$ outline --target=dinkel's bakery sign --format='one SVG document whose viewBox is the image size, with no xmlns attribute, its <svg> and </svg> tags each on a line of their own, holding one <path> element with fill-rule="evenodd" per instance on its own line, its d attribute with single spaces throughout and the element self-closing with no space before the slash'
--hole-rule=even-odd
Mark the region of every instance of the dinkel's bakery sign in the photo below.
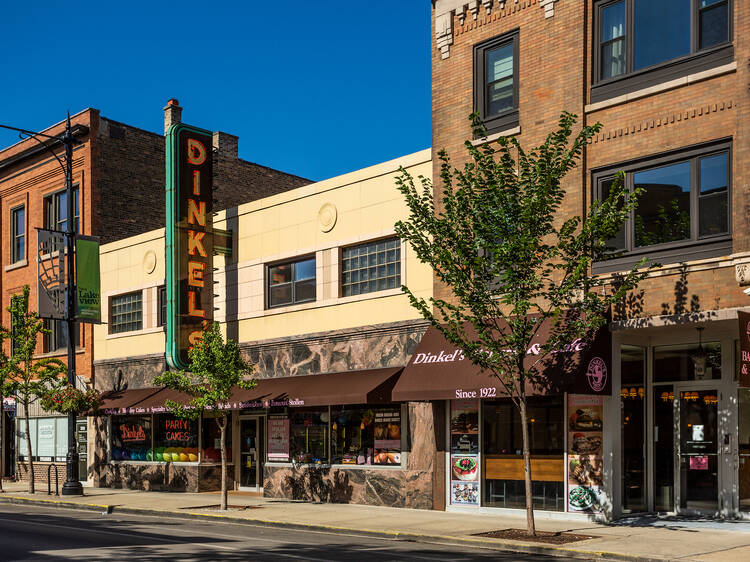
<svg viewBox="0 0 750 562">
<path fill-rule="evenodd" d="M 189 363 L 187 350 L 200 339 L 202 333 L 213 320 L 213 217 L 212 132 L 179 123 L 172 126 L 167 133 L 166 153 L 167 173 L 166 202 L 166 254 L 167 330 L 166 355 L 169 366 L 178 369 L 186 369 Z"/>
</svg>

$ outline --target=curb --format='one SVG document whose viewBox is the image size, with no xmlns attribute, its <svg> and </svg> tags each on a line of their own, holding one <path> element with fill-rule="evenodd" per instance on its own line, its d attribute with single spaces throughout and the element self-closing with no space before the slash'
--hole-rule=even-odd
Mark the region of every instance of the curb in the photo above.
<svg viewBox="0 0 750 562">
<path fill-rule="evenodd" d="M 181 512 L 90 503 L 79 503 L 66 501 L 18 496 L 0 495 L 0 503 L 89 511 L 109 514 L 118 513 L 130 515 L 143 515 L 188 520 L 202 520 L 241 525 L 273 527 L 283 529 L 309 531 L 317 531 L 384 539 L 389 539 L 433 544 L 437 543 L 516 552 L 526 554 L 537 554 L 576 559 L 587 559 L 624 560 L 638 562 L 663 562 L 669 559 L 659 558 L 641 557 L 617 552 L 576 550 L 560 546 L 535 544 L 500 540 L 446 535 L 428 535 L 395 531 L 387 531 L 359 529 L 319 524 L 295 523 L 274 520 L 241 518 L 229 515 L 200 513 L 187 511 Z"/>
</svg>

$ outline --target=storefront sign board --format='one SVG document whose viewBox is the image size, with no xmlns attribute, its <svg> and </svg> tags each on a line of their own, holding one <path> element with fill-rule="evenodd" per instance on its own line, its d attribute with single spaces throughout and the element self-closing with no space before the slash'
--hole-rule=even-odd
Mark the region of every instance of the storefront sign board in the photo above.
<svg viewBox="0 0 750 562">
<path fill-rule="evenodd" d="M 738 311 L 739 329 L 740 356 L 739 367 L 739 386 L 747 388 L 750 387 L 750 313 Z"/>
<path fill-rule="evenodd" d="M 167 315 L 166 357 L 170 366 L 177 369 L 187 369 L 189 361 L 187 350 L 200 339 L 201 333 L 213 322 L 213 203 L 212 132 L 179 123 L 171 126 L 167 133 L 166 154 L 167 169 L 166 204 L 166 267 Z"/>
</svg>

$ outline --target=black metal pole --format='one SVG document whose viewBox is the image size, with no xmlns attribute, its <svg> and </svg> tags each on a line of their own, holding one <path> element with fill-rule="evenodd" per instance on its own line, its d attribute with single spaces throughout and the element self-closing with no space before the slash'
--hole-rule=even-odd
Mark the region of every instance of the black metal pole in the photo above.
<svg viewBox="0 0 750 562">
<path fill-rule="evenodd" d="M 67 334 L 67 349 L 68 353 L 67 374 L 68 385 L 76 386 L 75 338 L 76 290 L 74 264 L 75 236 L 76 232 L 72 169 L 73 149 L 74 140 L 71 129 L 70 117 L 68 113 L 65 132 L 62 139 L 65 149 L 66 162 L 65 171 L 65 181 L 67 205 L 67 231 L 66 242 L 67 258 L 66 262 L 67 270 L 66 314 Z M 77 418 L 77 413 L 68 413 L 68 450 L 66 460 L 66 479 L 62 491 L 62 495 L 83 495 L 83 489 L 79 477 L 79 459 L 75 434 Z"/>
</svg>

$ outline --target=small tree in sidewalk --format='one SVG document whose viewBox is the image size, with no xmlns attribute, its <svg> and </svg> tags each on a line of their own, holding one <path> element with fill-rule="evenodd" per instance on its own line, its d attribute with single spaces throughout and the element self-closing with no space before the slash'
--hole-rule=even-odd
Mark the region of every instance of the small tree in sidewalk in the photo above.
<svg viewBox="0 0 750 562">
<path fill-rule="evenodd" d="M 396 233 L 411 246 L 421 262 L 431 265 L 437 279 L 448 290 L 448 297 L 424 299 L 403 287 L 413 306 L 475 365 L 497 378 L 518 411 L 522 433 L 527 533 L 536 535 L 533 507 L 527 385 L 544 384 L 544 363 L 562 358 L 555 353 L 577 338 L 590 341 L 597 330 L 605 324 L 608 310 L 639 284 L 647 272 L 643 262 L 619 276 L 617 284 L 592 274 L 592 263 L 613 257 L 607 242 L 616 236 L 636 205 L 638 190 L 630 194 L 623 186 L 622 177 L 611 186 L 607 198 L 592 203 L 583 218 L 563 208 L 566 193 L 562 179 L 576 166 L 582 151 L 601 125 L 586 127 L 570 142 L 575 115 L 563 112 L 558 127 L 541 145 L 526 152 L 514 137 L 478 146 L 465 142 L 470 161 L 461 169 L 454 168 L 445 152 L 440 152 L 442 188 L 434 192 L 431 180 L 421 177 L 421 186 L 404 170 L 396 182 L 409 207 L 410 217 L 396 224 Z M 537 336 L 548 331 L 549 335 L 534 357 L 527 355 Z"/>
<path fill-rule="evenodd" d="M 20 294 L 11 299 L 11 304 L 7 309 L 11 316 L 13 325 L 10 335 L 14 351 L 8 362 L 8 392 L 15 395 L 17 405 L 23 408 L 24 414 L 29 476 L 29 493 L 35 493 L 35 479 L 33 463 L 33 452 L 30 432 L 29 407 L 52 390 L 65 384 L 64 376 L 67 371 L 66 365 L 58 359 L 52 358 L 34 359 L 39 335 L 50 333 L 44 327 L 44 323 L 35 312 L 29 311 L 29 286 L 27 285 Z"/>
<path fill-rule="evenodd" d="M 238 344 L 233 340 L 224 341 L 218 322 L 213 324 L 202 336 L 198 343 L 189 350 L 190 371 L 167 372 L 155 379 L 155 383 L 187 394 L 192 398 L 186 405 L 169 400 L 164 404 L 180 419 L 198 420 L 206 410 L 213 413 L 220 432 L 221 448 L 221 510 L 227 510 L 227 494 L 226 428 L 228 421 L 226 406 L 232 395 L 235 387 L 249 389 L 255 387 L 256 381 L 245 379 L 252 373 L 252 366 L 242 358 Z"/>
</svg>

